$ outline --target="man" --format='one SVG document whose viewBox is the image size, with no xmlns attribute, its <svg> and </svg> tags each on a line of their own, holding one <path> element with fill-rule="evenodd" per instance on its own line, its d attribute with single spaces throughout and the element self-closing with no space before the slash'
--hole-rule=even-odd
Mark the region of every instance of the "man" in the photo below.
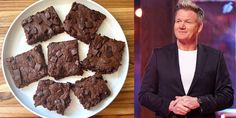
<svg viewBox="0 0 236 118">
<path fill-rule="evenodd" d="M 160 48 L 154 50 L 149 62 L 146 67 L 142 84 L 139 94 L 139 101 L 144 106 L 155 112 L 158 118 L 215 118 L 215 111 L 221 110 L 231 106 L 233 103 L 234 96 L 230 78 L 224 59 L 222 52 L 219 51 L 198 43 L 198 36 L 203 27 L 203 21 L 204 13 L 202 9 L 190 1 L 184 1 L 177 4 L 174 27 L 174 32 L 177 40 L 176 43 Z"/>
</svg>

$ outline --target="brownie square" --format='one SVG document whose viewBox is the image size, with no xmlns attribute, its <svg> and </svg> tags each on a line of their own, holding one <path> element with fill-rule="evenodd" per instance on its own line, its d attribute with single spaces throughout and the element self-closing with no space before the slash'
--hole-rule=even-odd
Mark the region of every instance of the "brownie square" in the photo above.
<svg viewBox="0 0 236 118">
<path fill-rule="evenodd" d="M 76 40 L 70 40 L 72 41 L 54 42 L 49 44 L 48 47 L 48 74 L 56 79 L 61 79 L 61 78 L 73 75 L 81 75 L 83 74 L 83 70 L 81 68 L 79 60 L 78 43 L 78 41 Z"/>
<path fill-rule="evenodd" d="M 32 49 L 28 51 L 18 55 L 14 57 L 10 57 L 6 59 L 6 63 L 7 65 L 16 87 L 21 88 L 22 88 L 34 82 L 47 75 L 47 66 L 45 62 L 44 56 L 43 54 L 41 45 L 38 45 Z"/>
<path fill-rule="evenodd" d="M 37 106 L 41 105 L 45 108 L 46 108 L 51 111 L 52 110 L 53 110 L 60 114 L 64 115 L 64 112 L 65 110 L 69 105 L 71 101 L 70 96 L 70 90 L 71 86 L 70 83 L 58 83 L 51 80 L 43 80 L 39 81 L 37 89 L 35 94 L 33 97 L 34 102 L 35 100 L 35 104 L 33 105 Z"/>
<path fill-rule="evenodd" d="M 80 81 L 76 81 L 74 85 L 72 85 L 72 89 L 75 95 L 79 100 L 81 104 L 82 104 L 85 109 L 89 109 L 94 106 L 96 105 L 109 96 L 111 93 L 109 89 L 106 84 L 108 82 L 105 80 L 103 80 L 103 78 L 101 74 L 95 74 L 94 76 L 90 76 L 86 78 L 81 79 Z"/>
<path fill-rule="evenodd" d="M 27 43 L 31 45 L 36 43 L 39 42 L 45 41 L 49 39 L 53 36 L 58 34 L 64 32 L 64 30 L 63 25 L 56 12 L 52 5 L 45 10 L 44 11 L 38 12 L 34 15 L 31 16 L 27 18 L 22 21 L 22 25 L 24 29 L 25 34 L 27 39 Z"/>
<path fill-rule="evenodd" d="M 98 72 L 104 74 L 112 73 L 118 70 L 119 66 L 121 65 L 120 63 L 122 59 L 123 50 L 125 45 L 125 43 L 121 41 L 114 40 L 108 37 L 104 36 L 96 35 L 95 39 L 92 41 L 89 47 L 89 51 L 86 58 L 82 61 L 82 64 L 85 69 L 90 69 L 90 70 Z"/>
<path fill-rule="evenodd" d="M 81 4 L 74 2 L 72 5 L 72 7 L 69 13 L 66 17 L 64 23 L 64 27 L 65 31 L 73 37 L 78 39 L 87 44 L 88 44 L 93 40 L 96 33 L 99 27 L 102 23 L 106 16 L 99 12 L 94 10 L 92 10 Z"/>
</svg>

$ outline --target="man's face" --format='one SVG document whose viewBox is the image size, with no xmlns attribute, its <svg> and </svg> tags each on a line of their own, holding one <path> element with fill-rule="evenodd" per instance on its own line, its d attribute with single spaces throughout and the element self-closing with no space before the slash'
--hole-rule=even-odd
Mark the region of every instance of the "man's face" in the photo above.
<svg viewBox="0 0 236 118">
<path fill-rule="evenodd" d="M 178 10 L 175 17 L 174 30 L 175 35 L 178 41 L 179 40 L 181 42 L 187 43 L 195 41 L 197 36 L 201 30 L 203 25 L 198 20 L 197 14 L 194 12 L 190 10 L 186 10 L 180 9 L 182 10 Z"/>
</svg>

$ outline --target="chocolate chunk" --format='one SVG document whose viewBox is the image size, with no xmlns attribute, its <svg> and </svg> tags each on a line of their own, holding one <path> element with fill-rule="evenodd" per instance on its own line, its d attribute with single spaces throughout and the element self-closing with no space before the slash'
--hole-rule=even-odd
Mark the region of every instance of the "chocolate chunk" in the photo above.
<svg viewBox="0 0 236 118">
<path fill-rule="evenodd" d="M 96 84 L 96 78 L 94 76 L 92 79 L 92 84 Z"/>
<path fill-rule="evenodd" d="M 53 24 L 56 25 L 60 25 L 60 21 L 59 23 L 57 19 L 53 19 Z"/>
<path fill-rule="evenodd" d="M 28 62 L 30 67 L 33 68 L 34 68 L 36 63 L 32 60 L 33 61 Z"/>
<path fill-rule="evenodd" d="M 98 43 L 95 48 L 96 49 L 100 49 L 102 47 L 102 43 Z"/>
<path fill-rule="evenodd" d="M 59 57 L 63 55 L 63 54 L 59 49 L 56 53 L 56 56 Z"/>
<path fill-rule="evenodd" d="M 57 31 L 61 30 L 63 28 L 61 27 L 56 25 L 54 29 Z"/>
<path fill-rule="evenodd" d="M 21 77 L 22 78 L 29 76 L 28 75 L 29 69 L 24 67 L 20 67 Z"/>
<path fill-rule="evenodd" d="M 106 64 L 108 64 L 112 62 L 110 59 L 102 58 L 101 59 L 101 63 Z"/>
<path fill-rule="evenodd" d="M 55 104 L 61 104 L 61 101 L 57 99 L 57 100 L 54 101 Z"/>
<path fill-rule="evenodd" d="M 36 94 L 38 96 L 36 97 L 40 97 L 44 96 L 43 92 L 41 91 L 40 91 Z"/>
<path fill-rule="evenodd" d="M 105 95 L 109 95 L 110 93 L 106 91 L 104 93 Z"/>
<path fill-rule="evenodd" d="M 29 33 L 33 34 L 36 34 L 38 32 L 36 28 L 34 27 L 32 27 L 30 31 L 32 31 Z"/>
<path fill-rule="evenodd" d="M 40 71 L 41 67 L 41 64 L 37 63 L 36 62 L 35 69 L 36 71 Z"/>
<path fill-rule="evenodd" d="M 50 91 L 48 90 L 43 90 L 43 94 L 45 95 L 49 95 L 50 93 Z"/>
<path fill-rule="evenodd" d="M 50 59 L 51 62 L 56 63 L 57 59 L 58 58 L 54 56 L 53 55 Z"/>
<path fill-rule="evenodd" d="M 51 17 L 49 12 L 45 12 L 45 17 L 48 19 L 52 18 Z"/>
<path fill-rule="evenodd" d="M 58 94 L 62 94 L 63 91 L 61 89 L 57 90 L 56 94 L 57 93 Z"/>
<path fill-rule="evenodd" d="M 92 55 L 96 55 L 99 51 L 95 49 L 93 50 L 92 51 Z"/>
<path fill-rule="evenodd" d="M 26 19 L 22 21 L 22 26 L 25 26 L 28 22 Z"/>
<path fill-rule="evenodd" d="M 19 70 L 20 69 L 15 69 L 17 70 L 13 70 L 13 73 L 15 77 L 15 80 L 20 80 L 21 78 L 21 74 Z"/>
<path fill-rule="evenodd" d="M 110 58 L 111 57 L 113 56 L 112 47 L 111 46 L 107 46 L 106 52 L 105 53 L 106 57 Z"/>
<path fill-rule="evenodd" d="M 28 23 L 31 23 L 33 21 L 31 16 L 27 18 Z"/>
<path fill-rule="evenodd" d="M 92 20 L 96 21 L 97 20 L 99 19 L 99 15 L 98 17 L 97 14 L 92 14 L 91 16 Z"/>
<path fill-rule="evenodd" d="M 84 23 L 79 23 L 79 29 L 83 30 L 85 27 Z"/>
<path fill-rule="evenodd" d="M 99 50 L 98 53 L 96 55 L 97 57 L 101 57 L 101 53 L 102 54 Z"/>
<path fill-rule="evenodd" d="M 45 23 L 49 26 L 47 27 L 52 27 L 53 23 L 51 21 L 46 21 Z"/>
<path fill-rule="evenodd" d="M 34 60 L 31 56 L 32 55 L 27 56 L 26 58 L 28 62 L 30 67 L 34 68 L 35 64 Z"/>
<path fill-rule="evenodd" d="M 41 24 L 43 20 L 42 20 L 40 16 L 38 16 L 37 18 L 36 16 L 36 21 L 34 22 L 38 22 L 36 23 Z"/>
<path fill-rule="evenodd" d="M 48 35 L 53 35 L 54 33 L 55 32 L 51 29 L 48 30 Z"/>
<path fill-rule="evenodd" d="M 84 93 L 84 95 L 89 95 L 89 91 L 87 90 L 85 90 Z"/>
<path fill-rule="evenodd" d="M 95 34 L 90 35 L 90 38 L 93 39 L 95 38 Z"/>
<path fill-rule="evenodd" d="M 71 16 L 69 16 L 65 18 L 67 19 L 65 20 L 70 20 L 71 18 Z"/>
<path fill-rule="evenodd" d="M 93 27 L 93 23 L 89 21 L 87 22 L 85 22 L 85 26 L 88 28 L 89 28 Z"/>
<path fill-rule="evenodd" d="M 112 51 L 108 51 L 107 53 L 106 51 L 106 56 L 109 58 L 113 56 L 113 55 Z"/>
<path fill-rule="evenodd" d="M 30 30 L 30 27 L 28 26 L 24 26 L 24 28 L 25 32 L 29 33 Z M 30 35 L 31 34 L 29 34 L 29 35 Z"/>
<path fill-rule="evenodd" d="M 71 52 L 72 56 L 76 55 L 77 53 L 77 49 L 72 49 Z"/>
<path fill-rule="evenodd" d="M 80 22 L 78 22 L 84 24 L 85 22 L 86 21 L 84 16 L 80 15 Z"/>
<path fill-rule="evenodd" d="M 65 61 L 68 62 L 72 62 L 73 58 L 72 56 L 68 55 L 67 54 Z"/>
<path fill-rule="evenodd" d="M 78 67 L 79 65 L 79 61 L 77 60 L 76 59 L 75 63 Z"/>
</svg>

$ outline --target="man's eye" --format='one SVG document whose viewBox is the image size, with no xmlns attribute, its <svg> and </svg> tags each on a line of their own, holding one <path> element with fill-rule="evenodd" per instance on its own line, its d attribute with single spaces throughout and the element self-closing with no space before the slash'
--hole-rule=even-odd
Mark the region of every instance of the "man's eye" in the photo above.
<svg viewBox="0 0 236 118">
<path fill-rule="evenodd" d="M 182 22 L 178 20 L 177 19 L 176 23 Z"/>
<path fill-rule="evenodd" d="M 189 21 L 187 21 L 185 22 L 191 24 L 193 22 Z"/>
</svg>

